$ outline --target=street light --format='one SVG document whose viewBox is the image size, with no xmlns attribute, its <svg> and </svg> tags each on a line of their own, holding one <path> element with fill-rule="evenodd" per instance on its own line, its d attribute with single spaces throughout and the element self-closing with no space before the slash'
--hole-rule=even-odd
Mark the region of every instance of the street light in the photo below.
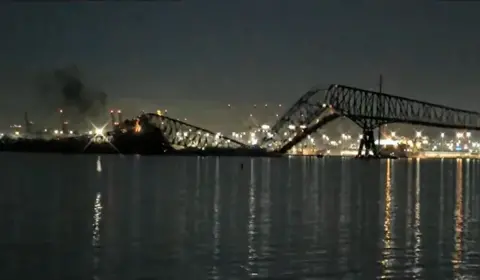
<svg viewBox="0 0 480 280">
<path fill-rule="evenodd" d="M 416 131 L 416 137 L 418 138 L 422 137 L 422 132 L 420 131 Z"/>
<path fill-rule="evenodd" d="M 440 134 L 441 140 L 442 138 L 441 145 L 441 150 L 443 151 L 445 146 L 444 137 L 445 137 L 445 133 L 443 132 L 441 132 Z"/>
</svg>

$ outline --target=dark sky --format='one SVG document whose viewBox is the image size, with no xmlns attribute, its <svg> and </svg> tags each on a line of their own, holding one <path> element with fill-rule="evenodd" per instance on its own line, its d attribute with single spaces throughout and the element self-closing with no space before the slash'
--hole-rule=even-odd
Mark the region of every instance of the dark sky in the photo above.
<svg viewBox="0 0 480 280">
<path fill-rule="evenodd" d="M 0 79 L 2 96 L 0 108 L 10 115 L 2 115 L 3 123 L 21 119 L 24 110 L 28 110 L 39 119 L 41 109 L 32 109 L 34 105 L 41 107 L 32 78 L 38 73 L 73 64 L 77 65 L 88 78 L 88 83 L 107 92 L 111 106 L 122 106 L 132 114 L 141 109 L 149 111 L 167 107 L 171 114 L 212 129 L 225 129 L 228 125 L 237 127 L 246 121 L 252 104 L 277 103 L 289 105 L 314 85 L 337 83 L 376 89 L 379 74 L 383 72 L 386 92 L 480 111 L 480 2 L 468 1 L 365 1 L 287 0 L 237 1 L 189 0 L 181 2 L 136 3 L 0 4 Z M 235 108 L 228 110 L 226 103 L 232 103 Z M 267 119 L 256 112 L 261 122 Z"/>
</svg>

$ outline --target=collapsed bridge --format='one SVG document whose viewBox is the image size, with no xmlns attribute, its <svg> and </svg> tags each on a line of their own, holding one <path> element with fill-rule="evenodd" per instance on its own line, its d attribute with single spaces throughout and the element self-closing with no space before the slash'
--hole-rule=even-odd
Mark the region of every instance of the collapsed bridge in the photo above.
<svg viewBox="0 0 480 280">
<path fill-rule="evenodd" d="M 262 147 L 269 148 L 281 153 L 285 153 L 308 136 L 327 124 L 340 117 L 346 117 L 359 126 L 363 132 L 359 153 L 365 148 L 366 154 L 370 151 L 377 153 L 374 141 L 374 135 L 373 130 L 385 124 L 398 123 L 435 127 L 457 129 L 480 130 L 480 113 L 450 107 L 412 99 L 363 89 L 337 84 L 333 84 L 325 89 L 314 88 L 303 95 L 271 128 L 271 136 L 262 140 Z"/>
</svg>

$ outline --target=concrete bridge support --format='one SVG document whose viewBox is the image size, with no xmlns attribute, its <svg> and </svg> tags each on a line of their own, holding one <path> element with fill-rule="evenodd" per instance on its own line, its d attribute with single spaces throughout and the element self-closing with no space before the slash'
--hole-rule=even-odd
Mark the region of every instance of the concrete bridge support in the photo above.
<svg viewBox="0 0 480 280">
<path fill-rule="evenodd" d="M 360 140 L 360 142 L 357 156 L 359 157 L 362 156 L 362 151 L 364 150 L 365 151 L 364 156 L 369 156 L 371 150 L 374 156 L 378 156 L 378 150 L 375 143 L 374 131 L 372 130 L 364 130 L 363 133 L 362 137 Z"/>
</svg>

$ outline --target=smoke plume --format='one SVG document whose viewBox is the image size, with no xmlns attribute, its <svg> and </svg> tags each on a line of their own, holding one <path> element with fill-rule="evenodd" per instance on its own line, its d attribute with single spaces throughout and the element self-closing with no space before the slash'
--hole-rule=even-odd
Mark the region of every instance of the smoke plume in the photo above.
<svg viewBox="0 0 480 280">
<path fill-rule="evenodd" d="M 77 66 L 72 66 L 54 70 L 53 72 L 42 73 L 38 78 L 38 89 L 42 103 L 51 107 L 62 108 L 69 118 L 75 122 L 82 122 L 90 118 L 94 118 L 106 112 L 106 108 L 107 96 L 105 92 L 94 89 L 86 85 L 85 80 Z"/>
</svg>

